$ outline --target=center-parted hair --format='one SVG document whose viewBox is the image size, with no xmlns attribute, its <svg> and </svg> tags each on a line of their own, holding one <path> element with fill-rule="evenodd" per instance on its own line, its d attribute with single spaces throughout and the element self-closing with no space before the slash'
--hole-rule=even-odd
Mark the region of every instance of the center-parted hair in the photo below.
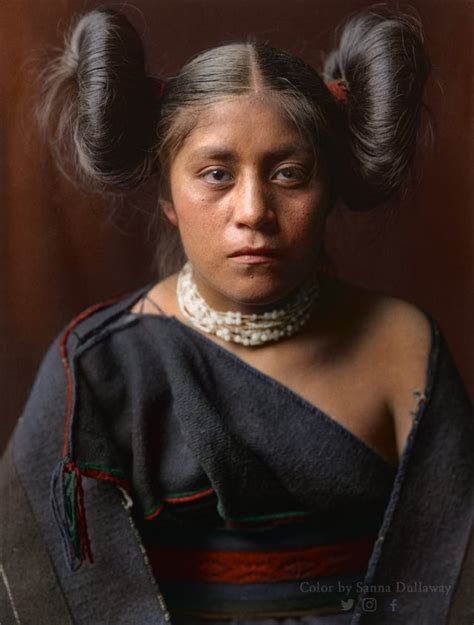
<svg viewBox="0 0 474 625">
<path fill-rule="evenodd" d="M 166 78 L 147 76 L 143 46 L 139 36 L 125 16 L 110 8 L 98 8 L 77 17 L 66 36 L 64 50 L 49 62 L 42 74 L 43 87 L 37 112 L 40 125 L 47 133 L 61 169 L 69 177 L 84 180 L 101 188 L 132 189 L 154 174 L 164 189 L 172 158 L 193 127 L 200 109 L 221 99 L 249 93 L 257 88 L 279 105 L 314 149 L 316 158 L 323 161 L 335 194 L 354 210 L 365 210 L 383 202 L 397 193 L 406 180 L 416 147 L 424 83 L 430 71 L 430 63 L 424 50 L 421 26 L 412 16 L 370 9 L 351 18 L 341 30 L 338 45 L 328 56 L 321 73 L 293 54 L 264 42 L 253 40 L 214 47 L 194 57 L 175 75 Z M 348 90 L 345 103 L 337 100 L 326 84 L 333 80 L 343 80 Z"/>
</svg>

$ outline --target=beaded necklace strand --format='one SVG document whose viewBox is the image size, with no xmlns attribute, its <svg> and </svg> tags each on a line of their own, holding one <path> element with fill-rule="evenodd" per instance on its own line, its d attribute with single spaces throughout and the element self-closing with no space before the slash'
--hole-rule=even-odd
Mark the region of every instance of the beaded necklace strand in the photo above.
<svg viewBox="0 0 474 625">
<path fill-rule="evenodd" d="M 207 333 L 216 335 L 227 341 L 253 346 L 260 345 L 286 337 L 293 336 L 308 320 L 313 306 L 319 295 L 319 282 L 317 277 L 313 276 L 307 280 L 290 300 L 280 308 L 258 314 L 244 314 L 232 311 L 218 311 L 210 307 L 200 294 L 193 278 L 192 265 L 188 260 L 179 273 L 177 284 L 177 298 L 181 312 L 195 327 Z"/>
</svg>

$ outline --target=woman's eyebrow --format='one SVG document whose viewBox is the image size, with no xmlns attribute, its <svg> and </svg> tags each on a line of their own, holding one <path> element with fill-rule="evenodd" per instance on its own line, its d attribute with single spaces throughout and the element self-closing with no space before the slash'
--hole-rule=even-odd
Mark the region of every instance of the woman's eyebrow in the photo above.
<svg viewBox="0 0 474 625">
<path fill-rule="evenodd" d="M 234 162 L 238 160 L 237 154 L 231 150 L 224 148 L 221 146 L 207 146 L 202 148 L 198 148 L 190 154 L 191 158 L 198 158 L 213 159 L 230 162 Z M 269 151 L 263 154 L 263 160 L 267 161 L 278 160 L 292 156 L 296 154 L 304 156 L 312 156 L 312 152 L 311 149 L 303 144 L 288 144 Z"/>
</svg>

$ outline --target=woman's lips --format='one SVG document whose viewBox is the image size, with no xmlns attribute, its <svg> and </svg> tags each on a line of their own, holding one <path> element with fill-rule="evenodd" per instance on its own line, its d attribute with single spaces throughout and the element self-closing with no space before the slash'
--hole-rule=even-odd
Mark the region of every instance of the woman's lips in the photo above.
<svg viewBox="0 0 474 625">
<path fill-rule="evenodd" d="M 230 258 L 234 259 L 237 262 L 245 264 L 252 264 L 269 263 L 274 261 L 278 255 L 277 249 L 263 246 L 259 247 L 250 247 L 243 247 L 230 255 Z"/>
<path fill-rule="evenodd" d="M 231 256 L 231 259 L 237 262 L 245 264 L 254 264 L 267 263 L 276 261 L 276 255 L 254 254 L 240 254 L 238 255 Z"/>
</svg>

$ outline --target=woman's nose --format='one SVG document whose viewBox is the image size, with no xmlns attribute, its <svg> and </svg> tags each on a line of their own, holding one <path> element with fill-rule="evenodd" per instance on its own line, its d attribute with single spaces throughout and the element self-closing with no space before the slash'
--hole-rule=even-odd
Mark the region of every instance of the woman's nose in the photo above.
<svg viewBox="0 0 474 625">
<path fill-rule="evenodd" d="M 236 224 L 246 226 L 255 229 L 266 225 L 275 223 L 276 219 L 275 206 L 270 192 L 266 187 L 265 183 L 253 177 L 251 179 L 245 180 L 236 188 L 237 192 L 234 200 L 233 213 Z"/>
</svg>

